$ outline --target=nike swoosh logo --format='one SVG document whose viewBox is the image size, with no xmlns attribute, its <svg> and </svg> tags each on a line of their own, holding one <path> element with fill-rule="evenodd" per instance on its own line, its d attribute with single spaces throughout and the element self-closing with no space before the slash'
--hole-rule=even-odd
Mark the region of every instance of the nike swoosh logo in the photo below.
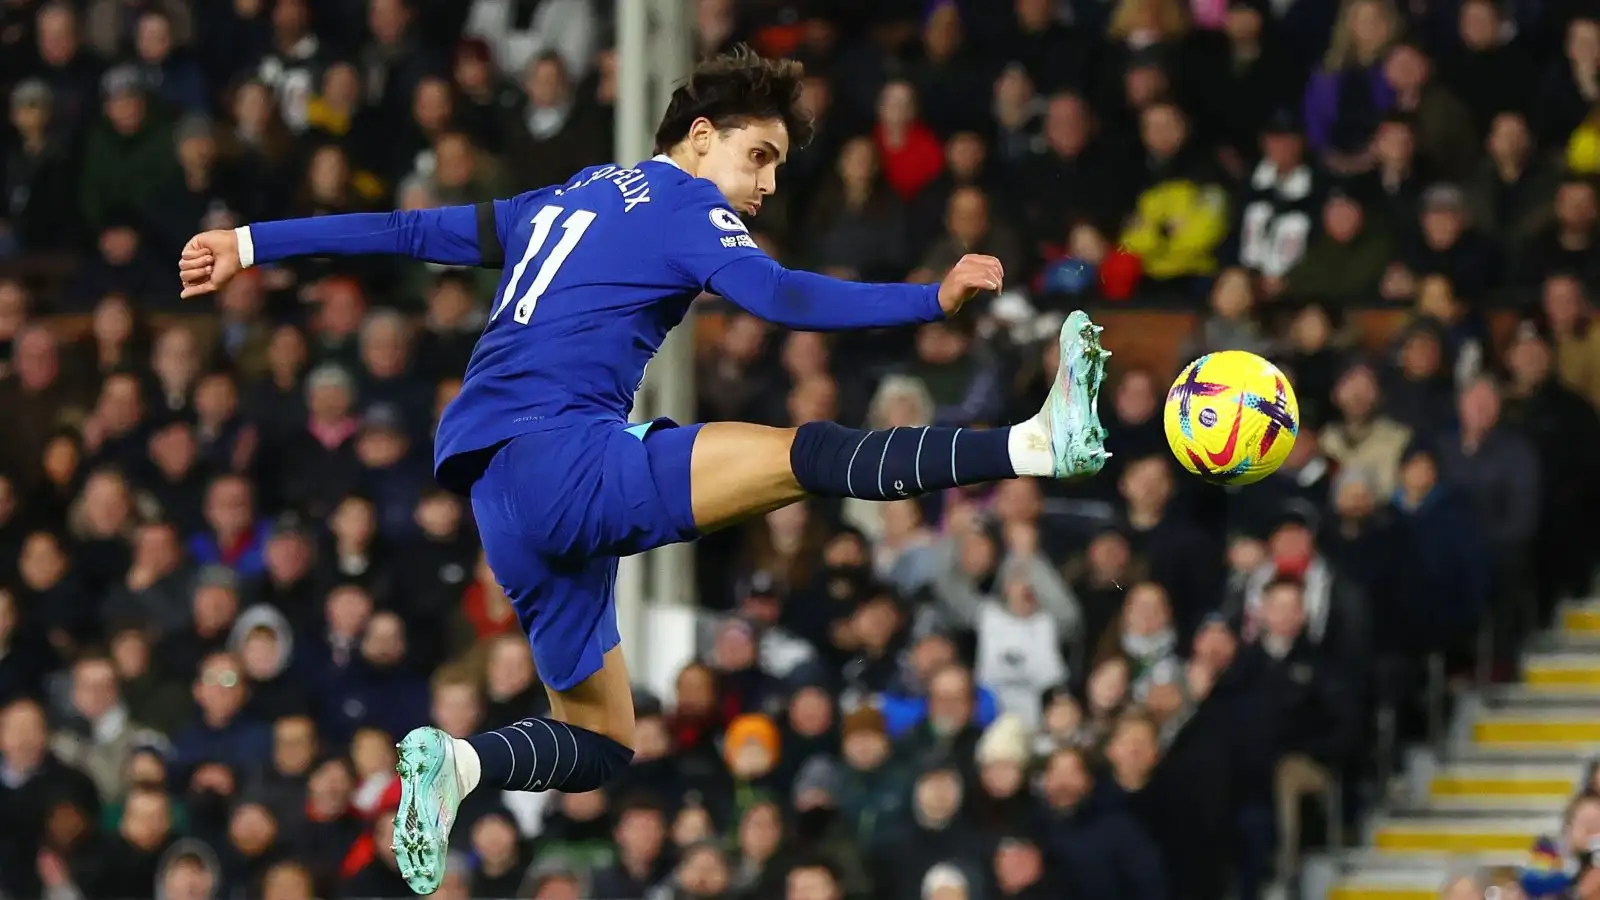
<svg viewBox="0 0 1600 900">
<path fill-rule="evenodd" d="M 1242 421 L 1242 410 L 1244 403 L 1244 399 L 1241 395 L 1238 404 L 1230 433 L 1224 446 L 1220 453 L 1207 450 L 1206 454 L 1212 464 L 1219 466 L 1224 465 L 1232 460 L 1235 452 Z"/>
</svg>

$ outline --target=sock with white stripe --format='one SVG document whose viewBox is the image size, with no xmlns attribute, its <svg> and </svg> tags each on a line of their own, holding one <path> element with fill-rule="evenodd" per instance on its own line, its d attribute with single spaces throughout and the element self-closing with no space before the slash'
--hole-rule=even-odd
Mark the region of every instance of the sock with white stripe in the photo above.
<svg viewBox="0 0 1600 900">
<path fill-rule="evenodd" d="M 472 779 L 472 766 L 465 760 L 458 761 L 457 768 L 464 793 L 482 783 L 492 789 L 530 792 L 554 790 L 570 793 L 580 793 L 598 789 L 632 762 L 633 751 L 609 737 L 552 719 L 536 717 L 465 739 L 476 759 L 477 779 Z"/>
<path fill-rule="evenodd" d="M 935 427 L 910 427 L 873 431 L 849 429 L 831 422 L 814 422 L 799 426 L 791 450 L 791 466 L 798 482 L 810 494 L 825 497 L 848 497 L 871 500 L 891 500 L 916 496 L 952 487 L 1002 480 L 1020 475 L 1049 474 L 1049 441 L 1012 440 L 1016 428 L 986 429 Z M 1043 446 L 1043 471 L 1038 471 L 1037 451 L 1014 459 L 1013 442 L 1023 451 Z"/>
</svg>

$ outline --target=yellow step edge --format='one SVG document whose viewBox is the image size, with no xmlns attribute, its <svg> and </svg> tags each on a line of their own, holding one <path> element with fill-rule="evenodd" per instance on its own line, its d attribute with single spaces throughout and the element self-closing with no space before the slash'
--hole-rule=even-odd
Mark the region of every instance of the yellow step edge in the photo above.
<svg viewBox="0 0 1600 900">
<path fill-rule="evenodd" d="M 1464 854 L 1527 851 L 1538 835 L 1531 833 L 1433 830 L 1425 828 L 1383 828 L 1376 833 L 1373 843 L 1377 849 L 1401 853 L 1443 853 Z"/>
<path fill-rule="evenodd" d="M 1551 721 L 1503 719 L 1475 723 L 1473 729 L 1473 739 L 1480 743 L 1591 743 L 1600 742 L 1600 720 L 1584 720 L 1576 719 Z"/>
<path fill-rule="evenodd" d="M 1591 688 L 1600 687 L 1600 662 L 1593 666 L 1550 666 L 1531 666 L 1525 672 L 1523 678 L 1524 683 L 1533 688 Z"/>
<path fill-rule="evenodd" d="M 1326 900 L 1438 900 L 1441 891 L 1419 888 L 1412 888 L 1356 885 L 1358 886 L 1335 886 L 1326 896 Z"/>
<path fill-rule="evenodd" d="M 1437 776 L 1430 782 L 1430 796 L 1445 798 L 1460 798 L 1555 797 L 1564 798 L 1570 796 L 1575 790 L 1575 779 L 1549 778 L 1520 778 L 1513 776 L 1490 776 L 1468 777 Z"/>
<path fill-rule="evenodd" d="M 1564 612 L 1562 618 L 1562 629 L 1567 632 L 1589 634 L 1600 634 L 1600 609 L 1569 609 Z"/>
</svg>

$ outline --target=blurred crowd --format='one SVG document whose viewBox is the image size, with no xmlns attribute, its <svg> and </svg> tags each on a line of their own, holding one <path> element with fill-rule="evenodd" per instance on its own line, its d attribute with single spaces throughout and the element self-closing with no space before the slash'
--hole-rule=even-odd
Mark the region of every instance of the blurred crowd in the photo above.
<svg viewBox="0 0 1600 900">
<path fill-rule="evenodd" d="M 1074 306 L 1152 309 L 1197 320 L 1182 357 L 1233 347 L 1269 355 L 1291 372 L 1304 413 L 1293 457 L 1272 479 L 1236 492 L 1177 477 L 1159 421 L 1169 370 L 1118 368 L 1102 399 L 1113 464 L 1091 483 L 1017 481 L 892 504 L 800 503 L 698 545 L 703 657 L 681 671 L 669 698 L 639 692 L 637 763 L 613 787 L 587 794 L 471 796 L 441 897 L 756 900 L 1250 899 L 1296 874 L 1306 849 L 1343 842 L 1406 742 L 1427 738 L 1427 663 L 1507 677 L 1525 636 L 1591 582 L 1599 485 L 1600 330 L 1594 319 L 1600 139 L 1600 11 L 1578 0 L 873 0 L 697 0 L 691 18 L 700 55 L 742 43 L 804 60 L 819 139 L 792 154 L 754 232 L 785 263 L 852 278 L 932 281 L 966 251 L 1000 257 L 1009 289 L 958 320 L 890 334 L 789 334 L 707 298 L 697 374 L 701 418 L 896 426 L 1001 424 L 1033 414 L 1053 376 L 1052 323 Z M 611 157 L 618 60 L 608 4 L 583 0 L 6 0 L 0 4 L 0 87 L 8 98 L 0 181 L 0 895 L 13 900 L 407 897 L 390 852 L 394 737 L 422 723 L 462 736 L 543 710 L 544 696 L 515 616 L 480 556 L 468 510 L 430 480 L 431 428 L 463 372 L 497 274 L 390 260 L 308 260 L 245 271 L 214 300 L 179 304 L 172 260 L 193 231 L 265 219 L 472 202 L 542 186 Z M 1579 799 L 1555 854 L 1573 855 L 1600 834 L 1600 805 Z M 1357 313 L 1380 306 L 1406 318 L 1396 335 L 1359 334 Z"/>
</svg>

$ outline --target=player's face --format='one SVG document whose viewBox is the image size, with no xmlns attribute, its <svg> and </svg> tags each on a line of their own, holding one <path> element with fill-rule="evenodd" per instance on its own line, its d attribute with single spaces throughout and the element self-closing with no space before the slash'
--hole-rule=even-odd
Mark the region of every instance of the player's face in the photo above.
<svg viewBox="0 0 1600 900">
<path fill-rule="evenodd" d="M 775 192 L 777 168 L 787 159 L 790 138 L 781 120 L 753 122 L 742 127 L 718 130 L 702 119 L 691 132 L 691 138 L 700 156 L 695 174 L 713 182 L 736 210 L 747 215 L 756 215 L 764 199 Z"/>
</svg>

